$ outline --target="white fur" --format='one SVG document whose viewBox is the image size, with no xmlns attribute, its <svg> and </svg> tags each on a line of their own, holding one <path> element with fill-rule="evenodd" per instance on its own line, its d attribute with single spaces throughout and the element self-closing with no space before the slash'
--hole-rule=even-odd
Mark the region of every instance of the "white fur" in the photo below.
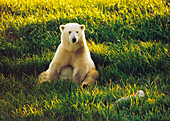
<svg viewBox="0 0 170 121">
<path fill-rule="evenodd" d="M 87 45 L 84 32 L 85 28 L 85 26 L 84 25 L 80 25 L 76 23 L 68 23 L 70 24 L 62 25 L 60 26 L 61 36 L 61 44 L 59 45 L 54 57 L 52 61 L 49 66 L 48 70 L 47 71 L 40 74 L 39 78 L 41 83 L 47 81 L 55 80 L 56 79 L 60 79 L 62 78 L 64 74 L 66 78 L 68 73 L 68 75 L 72 75 L 73 79 L 73 81 L 75 81 L 77 85 L 82 85 L 87 84 L 85 85 L 90 85 L 94 83 L 98 75 L 98 73 L 96 69 L 93 61 L 91 58 L 89 50 L 87 46 Z"/>
</svg>

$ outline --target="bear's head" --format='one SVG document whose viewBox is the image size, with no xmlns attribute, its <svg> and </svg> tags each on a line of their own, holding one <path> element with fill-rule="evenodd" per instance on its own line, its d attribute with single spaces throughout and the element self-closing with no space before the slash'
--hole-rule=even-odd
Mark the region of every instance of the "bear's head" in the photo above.
<svg viewBox="0 0 170 121">
<path fill-rule="evenodd" d="M 67 48 L 72 49 L 70 48 L 74 48 L 77 47 L 75 48 L 82 46 L 80 45 L 84 45 L 85 41 L 85 35 L 84 33 L 85 27 L 84 25 L 80 25 L 76 23 L 69 23 L 65 25 L 60 25 L 61 37 L 61 43 L 65 46 L 67 46 Z"/>
</svg>

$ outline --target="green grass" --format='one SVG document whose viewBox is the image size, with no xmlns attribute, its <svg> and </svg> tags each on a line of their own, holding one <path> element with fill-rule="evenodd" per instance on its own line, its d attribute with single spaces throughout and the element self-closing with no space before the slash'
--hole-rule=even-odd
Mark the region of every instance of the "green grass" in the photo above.
<svg viewBox="0 0 170 121">
<path fill-rule="evenodd" d="M 68 0 L 37 0 L 33 1 L 29 0 L 0 0 L 0 92 L 0 120 L 91 120 L 170 120 L 169 111 L 170 100 L 169 95 L 170 64 L 169 53 L 169 35 L 170 13 L 169 15 L 170 6 L 169 2 L 165 0 L 120 0 L 110 0 L 106 1 L 100 0 L 78 0 L 73 3 Z M 70 22 L 77 22 L 86 26 L 86 37 L 91 54 L 94 61 L 99 72 L 99 77 L 96 84 L 92 87 L 84 89 L 77 87 L 73 82 L 69 83 L 67 81 L 57 80 L 52 83 L 39 84 L 37 77 L 42 71 L 46 70 L 53 57 L 60 42 L 60 35 L 59 26 Z M 113 106 L 114 102 L 123 96 L 127 96 L 137 91 L 142 89 L 145 93 L 145 97 L 141 99 L 132 99 Z"/>
</svg>

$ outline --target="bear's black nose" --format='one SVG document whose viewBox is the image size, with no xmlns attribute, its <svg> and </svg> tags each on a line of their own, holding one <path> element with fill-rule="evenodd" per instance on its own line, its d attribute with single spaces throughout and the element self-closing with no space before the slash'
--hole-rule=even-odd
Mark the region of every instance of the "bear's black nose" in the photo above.
<svg viewBox="0 0 170 121">
<path fill-rule="evenodd" d="M 73 38 L 72 41 L 74 43 L 78 40 L 75 38 Z"/>
</svg>

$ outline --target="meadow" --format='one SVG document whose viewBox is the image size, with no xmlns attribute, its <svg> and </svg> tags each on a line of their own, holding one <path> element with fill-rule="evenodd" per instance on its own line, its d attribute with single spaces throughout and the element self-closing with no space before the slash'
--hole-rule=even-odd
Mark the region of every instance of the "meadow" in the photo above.
<svg viewBox="0 0 170 121">
<path fill-rule="evenodd" d="M 132 121 L 145 120 L 159 120 L 166 121 L 170 120 L 169 111 L 170 99 L 169 95 L 170 65 L 169 41 L 170 35 L 170 3 L 166 0 L 106 0 L 108 1 L 99 0 L 68 0 L 0 0 L 0 91 L 0 120 L 54 120 L 58 121 L 63 120 L 97 121 L 128 120 Z M 53 57 L 60 42 L 60 34 L 59 25 L 74 22 L 86 25 L 85 35 L 91 55 L 99 72 L 99 76 L 95 85 L 84 89 L 77 86 L 72 82 L 57 80 L 51 83 L 46 83 L 40 84 L 37 77 L 42 71 L 46 70 Z M 113 106 L 115 101 L 122 97 L 133 94 L 138 90 L 143 90 L 146 95 L 142 98 L 131 99 Z"/>
</svg>

